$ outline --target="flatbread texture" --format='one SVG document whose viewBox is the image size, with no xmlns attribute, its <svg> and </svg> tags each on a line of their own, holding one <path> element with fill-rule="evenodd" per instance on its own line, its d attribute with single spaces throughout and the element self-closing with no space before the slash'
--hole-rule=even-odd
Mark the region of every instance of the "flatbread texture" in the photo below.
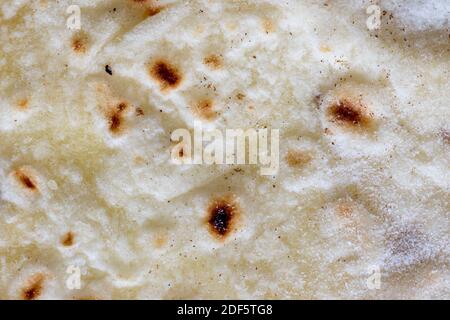
<svg viewBox="0 0 450 320">
<path fill-rule="evenodd" d="M 51 1 L 1 0 L 0 11 L 0 299 L 315 299 L 450 298 L 449 246 L 450 56 L 450 1 L 289 0 L 285 1 L 175 1 L 89 0 Z M 176 165 L 170 162 L 171 132 L 178 128 L 192 129 L 196 119 L 207 128 L 267 128 L 280 130 L 280 171 L 274 176 L 259 175 L 258 165 Z M 376 4 L 381 8 L 381 28 L 368 30 L 368 6 Z M 81 30 L 73 30 L 67 27 L 69 5 L 80 6 Z M 74 268 L 80 268 L 81 288 L 72 288 Z"/>
</svg>

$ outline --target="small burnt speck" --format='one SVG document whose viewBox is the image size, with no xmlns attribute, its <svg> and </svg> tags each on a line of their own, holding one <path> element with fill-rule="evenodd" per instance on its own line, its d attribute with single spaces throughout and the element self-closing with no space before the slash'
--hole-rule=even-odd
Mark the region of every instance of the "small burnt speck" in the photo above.
<svg viewBox="0 0 450 320">
<path fill-rule="evenodd" d="M 43 289 L 44 275 L 41 273 L 39 273 L 34 275 L 28 280 L 28 284 L 22 289 L 22 291 L 21 295 L 23 300 L 34 300 L 38 298 L 41 294 Z"/>
<path fill-rule="evenodd" d="M 167 62 L 163 60 L 158 60 L 151 65 L 149 69 L 150 76 L 154 79 L 159 82 L 162 90 L 173 89 L 177 87 L 182 81 L 182 77 L 180 73 L 177 68 L 171 65 Z"/>
<path fill-rule="evenodd" d="M 37 189 L 37 185 L 33 178 L 30 174 L 21 169 L 19 169 L 15 171 L 15 175 L 19 182 L 26 188 L 32 191 L 36 191 Z"/>
<path fill-rule="evenodd" d="M 74 236 L 73 232 L 67 232 L 63 237 L 61 241 L 61 243 L 65 246 L 72 246 L 74 243 Z"/>
<path fill-rule="evenodd" d="M 214 199 L 209 206 L 207 212 L 207 222 L 211 233 L 221 239 L 225 238 L 228 235 L 235 229 L 235 226 L 239 216 L 239 210 L 237 204 L 233 198 L 229 196 L 218 198 Z"/>
<path fill-rule="evenodd" d="M 328 115 L 331 121 L 336 123 L 342 126 L 346 126 L 350 128 L 370 129 L 372 125 L 373 115 L 367 112 L 367 108 L 359 100 L 351 100 L 348 98 L 341 98 L 336 102 L 332 103 L 328 110 Z"/>
<path fill-rule="evenodd" d="M 105 72 L 109 74 L 110 75 L 112 75 L 113 74 L 112 69 L 109 65 L 106 65 L 105 68 Z"/>
</svg>

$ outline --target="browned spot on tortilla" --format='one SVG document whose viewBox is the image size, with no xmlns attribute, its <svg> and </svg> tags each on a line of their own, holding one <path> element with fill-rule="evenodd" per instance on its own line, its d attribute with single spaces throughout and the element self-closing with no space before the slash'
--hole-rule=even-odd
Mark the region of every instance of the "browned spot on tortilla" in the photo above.
<svg viewBox="0 0 450 320">
<path fill-rule="evenodd" d="M 150 17 L 153 16 L 157 15 L 159 13 L 163 10 L 163 7 L 160 7 L 151 5 L 151 6 L 147 8 L 146 13 L 146 15 Z"/>
<path fill-rule="evenodd" d="M 32 191 L 37 191 L 37 184 L 31 174 L 24 169 L 17 169 L 14 173 L 18 181 L 26 188 Z"/>
<path fill-rule="evenodd" d="M 142 165 L 146 163 L 145 157 L 144 159 L 142 156 L 136 156 L 134 159 L 134 163 L 140 165 Z"/>
<path fill-rule="evenodd" d="M 347 98 L 342 98 L 337 101 L 331 104 L 328 109 L 328 115 L 331 121 L 348 128 L 357 129 L 371 129 L 373 125 L 373 114 L 369 113 L 366 106 L 359 100 Z"/>
<path fill-rule="evenodd" d="M 132 3 L 135 4 L 137 9 L 142 12 L 142 10 L 145 14 L 144 13 L 144 18 L 150 17 L 155 15 L 161 12 L 165 7 L 166 6 L 161 6 L 158 4 L 158 0 L 131 0 Z"/>
<path fill-rule="evenodd" d="M 353 209 L 350 203 L 348 202 L 340 202 L 337 207 L 337 211 L 338 215 L 343 217 L 347 217 L 347 218 L 351 216 Z"/>
<path fill-rule="evenodd" d="M 178 87 L 182 80 L 182 77 L 178 69 L 170 64 L 164 60 L 155 61 L 150 67 L 149 72 L 150 76 L 160 84 L 161 90 L 176 89 L 174 88 Z"/>
<path fill-rule="evenodd" d="M 211 201 L 207 209 L 207 219 L 206 219 L 210 233 L 219 239 L 225 239 L 231 232 L 235 230 L 238 220 L 240 216 L 240 210 L 236 201 L 232 196 L 227 195 L 227 196 L 215 198 Z"/>
<path fill-rule="evenodd" d="M 72 49 L 78 54 L 82 54 L 86 52 L 87 51 L 88 39 L 87 35 L 83 33 L 76 33 L 72 38 Z"/>
<path fill-rule="evenodd" d="M 206 120 L 211 120 L 215 118 L 217 114 L 214 110 L 214 105 L 212 100 L 208 99 L 205 99 L 200 101 L 196 104 L 194 108 L 197 115 L 202 118 Z"/>
<path fill-rule="evenodd" d="M 275 27 L 272 21 L 271 20 L 266 18 L 262 22 L 263 27 L 265 32 L 268 33 L 273 32 L 275 29 Z"/>
<path fill-rule="evenodd" d="M 136 108 L 136 115 L 139 116 L 143 116 L 144 114 L 144 112 L 142 108 Z"/>
<path fill-rule="evenodd" d="M 303 151 L 297 150 L 288 150 L 288 151 L 285 158 L 289 166 L 294 167 L 302 167 L 309 163 L 312 159 L 311 155 L 308 153 Z"/>
<path fill-rule="evenodd" d="M 128 105 L 124 102 L 120 102 L 117 106 L 110 111 L 109 118 L 109 128 L 112 133 L 119 133 L 123 128 L 123 123 L 124 121 L 123 116 L 123 112 L 127 109 Z"/>
<path fill-rule="evenodd" d="M 236 97 L 238 100 L 242 100 L 246 97 L 245 94 L 241 93 L 238 93 L 236 96 Z"/>
<path fill-rule="evenodd" d="M 320 47 L 320 51 L 324 53 L 327 53 L 331 51 L 331 48 L 327 45 L 321 45 Z"/>
<path fill-rule="evenodd" d="M 63 237 L 61 241 L 64 246 L 72 246 L 74 243 L 74 234 L 70 231 L 63 236 Z"/>
<path fill-rule="evenodd" d="M 218 69 L 222 67 L 223 62 L 221 57 L 215 54 L 212 54 L 205 57 L 203 63 L 213 69 Z"/>
<path fill-rule="evenodd" d="M 158 234 L 154 240 L 154 244 L 157 249 L 162 248 L 167 242 L 167 237 L 163 234 Z"/>
<path fill-rule="evenodd" d="M 184 157 L 184 149 L 185 148 L 181 147 L 178 153 L 179 157 L 182 158 Z"/>
<path fill-rule="evenodd" d="M 38 298 L 41 294 L 43 289 L 43 283 L 45 279 L 44 274 L 40 273 L 34 275 L 27 281 L 27 285 L 21 290 L 21 296 L 23 300 L 34 300 Z"/>
<path fill-rule="evenodd" d="M 18 101 L 18 107 L 23 110 L 27 109 L 29 103 L 28 99 L 22 99 Z"/>
</svg>

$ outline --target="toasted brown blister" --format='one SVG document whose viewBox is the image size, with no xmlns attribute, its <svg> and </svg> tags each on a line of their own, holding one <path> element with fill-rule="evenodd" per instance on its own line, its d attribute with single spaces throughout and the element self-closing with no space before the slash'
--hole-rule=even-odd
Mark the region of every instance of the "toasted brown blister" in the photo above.
<svg viewBox="0 0 450 320">
<path fill-rule="evenodd" d="M 152 78 L 159 83 L 162 91 L 171 90 L 177 88 L 180 84 L 182 80 L 182 76 L 178 68 L 172 65 L 166 61 L 161 59 L 152 63 L 149 68 L 149 73 Z"/>
<path fill-rule="evenodd" d="M 41 293 L 42 294 L 45 277 L 43 273 L 39 273 L 34 275 L 29 279 L 28 278 L 27 284 L 22 288 L 21 292 L 21 296 L 23 300 L 34 300 L 40 297 Z"/>
<path fill-rule="evenodd" d="M 83 54 L 87 51 L 88 47 L 89 39 L 87 35 L 83 32 L 79 32 L 79 33 L 74 34 L 71 41 L 71 45 L 74 52 L 78 54 Z"/>
<path fill-rule="evenodd" d="M 217 115 L 216 111 L 214 109 L 214 102 L 210 99 L 205 99 L 198 101 L 193 108 L 195 113 L 201 118 L 205 120 L 213 120 Z"/>
<path fill-rule="evenodd" d="M 69 231 L 63 237 L 61 241 L 64 246 L 72 246 L 74 244 L 74 240 L 75 236 L 73 232 Z"/>
<path fill-rule="evenodd" d="M 203 61 L 205 65 L 206 65 L 212 69 L 219 69 L 221 68 L 223 64 L 223 60 L 221 56 L 215 54 L 211 54 L 207 56 L 206 56 Z"/>
<path fill-rule="evenodd" d="M 327 112 L 329 120 L 335 123 L 339 126 L 344 128 L 370 131 L 374 129 L 375 122 L 374 121 L 374 116 L 363 103 L 360 99 L 351 98 L 347 97 L 342 97 L 332 103 L 328 108 Z"/>
<path fill-rule="evenodd" d="M 124 118 L 123 113 L 127 110 L 128 106 L 126 102 L 121 102 L 118 104 L 109 111 L 109 116 L 108 114 L 109 122 L 109 128 L 111 132 L 115 134 L 119 133 L 123 130 L 124 124 Z"/>
<path fill-rule="evenodd" d="M 293 149 L 289 150 L 288 151 L 285 158 L 289 166 L 300 168 L 298 167 L 303 167 L 309 163 L 312 159 L 312 156 L 307 152 L 302 151 L 298 150 L 291 150 Z"/>
</svg>

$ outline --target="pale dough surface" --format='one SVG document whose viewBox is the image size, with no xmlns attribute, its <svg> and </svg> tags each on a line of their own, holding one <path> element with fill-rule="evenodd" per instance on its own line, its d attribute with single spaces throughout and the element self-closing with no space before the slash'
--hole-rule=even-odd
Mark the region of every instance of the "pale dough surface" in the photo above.
<svg viewBox="0 0 450 320">
<path fill-rule="evenodd" d="M 382 1 L 346 0 L 177 1 L 87 0 L 54 1 L 0 0 L 0 299 L 222 299 L 289 299 L 450 298 L 449 246 L 450 80 L 449 1 Z M 276 176 L 261 176 L 256 166 L 174 166 L 170 161 L 170 133 L 177 128 L 191 128 L 195 119 L 212 128 L 280 128 L 280 170 Z M 239 222 L 226 239 L 214 238 L 207 224 L 207 209 L 213 198 L 231 195 L 239 207 Z M 178 73 L 165 84 L 152 77 L 151 66 L 162 59 Z M 368 31 L 366 9 L 374 3 L 381 7 L 381 29 Z M 348 122 L 349 112 L 333 114 L 331 106 L 340 99 L 363 109 Z M 78 5 L 81 12 L 81 31 L 67 28 L 68 6 Z M 81 267 L 81 289 L 71 290 L 66 286 L 69 266 Z M 367 285 L 373 270 L 380 270 L 380 289 Z"/>
</svg>

